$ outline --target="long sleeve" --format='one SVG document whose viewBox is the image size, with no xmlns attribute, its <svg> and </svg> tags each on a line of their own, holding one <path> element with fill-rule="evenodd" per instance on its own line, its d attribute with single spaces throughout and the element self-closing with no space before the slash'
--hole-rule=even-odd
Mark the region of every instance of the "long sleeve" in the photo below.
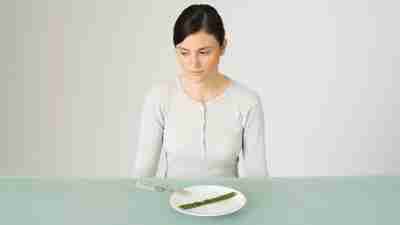
<svg viewBox="0 0 400 225">
<path fill-rule="evenodd" d="M 239 170 L 239 177 L 267 177 L 268 175 L 266 157 L 265 138 L 264 129 L 265 131 L 264 115 L 261 102 L 259 97 L 257 97 L 257 104 L 254 105 L 247 114 L 246 119 L 243 135 L 243 144 L 241 153 L 239 156 L 239 166 L 241 167 Z"/>
<path fill-rule="evenodd" d="M 144 104 L 143 106 L 139 128 L 139 135 L 137 148 L 136 153 L 135 168 L 133 174 L 134 177 L 152 177 L 156 175 L 157 170 L 163 141 L 164 119 L 162 108 L 162 103 L 161 99 L 162 95 L 159 88 L 153 88 L 150 92 L 145 98 Z"/>
</svg>

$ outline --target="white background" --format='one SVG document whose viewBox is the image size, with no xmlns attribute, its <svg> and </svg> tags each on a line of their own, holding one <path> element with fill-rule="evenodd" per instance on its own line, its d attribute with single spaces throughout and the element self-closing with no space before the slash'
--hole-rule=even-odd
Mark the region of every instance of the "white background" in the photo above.
<svg viewBox="0 0 400 225">
<path fill-rule="evenodd" d="M 39 176 L 130 176 L 136 150 L 137 127 L 144 94 L 154 82 L 174 78 L 178 72 L 172 40 L 172 27 L 179 13 L 193 1 L 155 1 L 107 0 L 21 1 L 6 0 L 0 2 L 0 175 Z M 283 0 L 279 1 L 210 1 L 219 11 L 225 22 L 229 44 L 220 68 L 222 72 L 258 91 L 263 100 L 267 129 L 266 137 L 268 145 L 267 158 L 270 176 L 323 176 L 389 174 L 400 174 L 400 55 L 399 2 L 392 0 L 335 0 Z"/>
</svg>

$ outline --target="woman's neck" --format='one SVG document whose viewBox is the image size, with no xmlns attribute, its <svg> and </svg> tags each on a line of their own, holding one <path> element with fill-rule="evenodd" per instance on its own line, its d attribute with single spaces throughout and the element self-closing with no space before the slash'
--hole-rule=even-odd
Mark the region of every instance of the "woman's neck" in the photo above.
<svg viewBox="0 0 400 225">
<path fill-rule="evenodd" d="M 227 80 L 224 75 L 220 73 L 216 73 L 215 75 L 207 76 L 209 77 L 205 80 L 198 82 L 191 82 L 190 80 L 186 80 L 183 75 L 182 84 L 183 88 L 186 93 L 187 94 L 192 98 L 197 101 L 199 101 L 204 102 L 217 96 L 221 94 L 225 89 L 227 85 Z"/>
</svg>

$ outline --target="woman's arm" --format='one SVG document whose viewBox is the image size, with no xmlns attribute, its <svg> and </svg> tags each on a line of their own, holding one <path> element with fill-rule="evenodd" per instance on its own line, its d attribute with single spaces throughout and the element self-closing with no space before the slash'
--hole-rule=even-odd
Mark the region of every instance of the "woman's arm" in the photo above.
<svg viewBox="0 0 400 225">
<path fill-rule="evenodd" d="M 254 105 L 247 114 L 246 119 L 243 135 L 243 144 L 241 153 L 239 157 L 239 166 L 241 167 L 239 170 L 239 177 L 267 177 L 268 175 L 266 158 L 265 141 L 265 134 L 264 115 L 261 102 L 259 97 L 257 97 L 257 104 Z"/>
<path fill-rule="evenodd" d="M 161 98 L 162 96 L 159 88 L 153 88 L 150 92 L 146 97 L 144 103 L 141 115 L 141 119 L 139 129 L 139 135 L 136 156 L 136 160 L 135 167 L 133 175 L 135 177 L 151 177 L 155 176 L 157 171 L 163 140 L 164 120 L 164 116 L 162 110 L 162 103 Z"/>
</svg>

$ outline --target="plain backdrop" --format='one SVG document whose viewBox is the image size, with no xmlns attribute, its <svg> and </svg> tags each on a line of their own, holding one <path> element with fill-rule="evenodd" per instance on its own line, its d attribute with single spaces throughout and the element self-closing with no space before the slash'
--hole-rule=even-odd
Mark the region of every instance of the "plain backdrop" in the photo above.
<svg viewBox="0 0 400 225">
<path fill-rule="evenodd" d="M 134 161 L 140 116 L 144 95 L 154 82 L 173 79 L 179 71 L 172 42 L 172 27 L 179 13 L 193 1 L 70 0 L 54 1 L 2 0 L 0 7 L 0 176 L 100 176 L 123 177 L 130 176 Z M 224 20 L 227 32 L 228 47 L 220 67 L 222 72 L 257 91 L 262 99 L 265 112 L 268 168 L 271 176 L 338 176 L 384 174 L 400 174 L 400 55 L 399 2 L 386 0 L 290 0 L 268 1 L 207 1 L 217 8 Z"/>
</svg>

